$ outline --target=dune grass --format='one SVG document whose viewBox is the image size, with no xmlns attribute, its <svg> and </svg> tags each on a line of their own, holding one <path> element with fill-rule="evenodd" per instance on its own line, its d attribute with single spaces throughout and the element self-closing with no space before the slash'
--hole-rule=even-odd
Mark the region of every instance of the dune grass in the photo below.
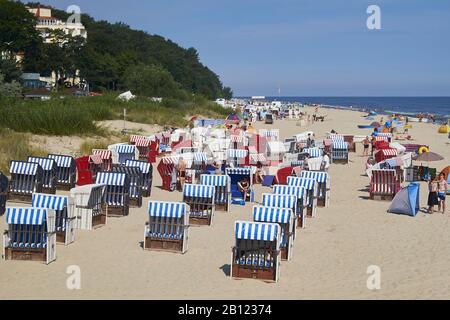
<svg viewBox="0 0 450 320">
<path fill-rule="evenodd" d="M 203 98 L 194 96 L 189 100 L 185 101 L 174 99 L 165 99 L 160 103 L 144 97 L 137 98 L 128 102 L 117 100 L 115 94 L 106 94 L 98 97 L 73 98 L 75 97 L 55 98 L 47 101 L 18 99 L 0 100 L 0 128 L 8 128 L 17 132 L 27 132 L 35 134 L 56 135 L 99 135 L 104 136 L 108 134 L 104 129 L 96 125 L 95 121 L 119 119 L 123 119 L 123 111 L 127 109 L 127 120 L 134 122 L 163 125 L 184 126 L 188 124 L 186 117 L 198 114 L 211 117 L 225 117 L 229 111 L 214 103 L 210 102 Z"/>
<path fill-rule="evenodd" d="M 9 175 L 9 166 L 11 160 L 27 160 L 28 156 L 32 155 L 35 156 L 47 156 L 49 153 L 42 149 L 31 148 L 30 143 L 30 134 L 19 133 L 12 131 L 8 129 L 0 129 L 0 171 L 4 173 L 5 175 Z"/>
</svg>

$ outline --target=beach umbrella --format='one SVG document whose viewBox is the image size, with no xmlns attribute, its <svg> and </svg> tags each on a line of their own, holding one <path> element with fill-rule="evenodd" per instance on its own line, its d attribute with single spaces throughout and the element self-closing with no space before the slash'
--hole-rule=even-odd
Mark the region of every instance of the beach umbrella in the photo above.
<svg viewBox="0 0 450 320">
<path fill-rule="evenodd" d="M 426 162 L 439 161 L 444 159 L 445 158 L 436 153 L 432 152 L 423 152 L 414 158 L 414 160 L 419 161 Z"/>
</svg>

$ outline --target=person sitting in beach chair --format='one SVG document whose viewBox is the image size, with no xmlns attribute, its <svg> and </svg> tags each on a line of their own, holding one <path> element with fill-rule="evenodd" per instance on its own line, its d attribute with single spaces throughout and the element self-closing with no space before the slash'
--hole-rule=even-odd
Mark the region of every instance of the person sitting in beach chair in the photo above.
<svg viewBox="0 0 450 320">
<path fill-rule="evenodd" d="M 180 156 L 179 161 L 177 167 L 177 168 L 179 183 L 181 190 L 183 190 L 184 185 L 186 178 L 186 171 L 187 165 L 182 156 L 181 158 Z"/>
<path fill-rule="evenodd" d="M 262 183 L 264 179 L 265 174 L 263 168 L 262 163 L 259 161 L 258 160 L 256 167 L 256 182 L 258 183 Z"/>
<path fill-rule="evenodd" d="M 244 179 L 238 182 L 237 187 L 238 185 L 238 190 L 244 194 L 244 199 L 246 202 L 249 197 L 250 185 L 248 178 L 244 178 Z"/>
</svg>

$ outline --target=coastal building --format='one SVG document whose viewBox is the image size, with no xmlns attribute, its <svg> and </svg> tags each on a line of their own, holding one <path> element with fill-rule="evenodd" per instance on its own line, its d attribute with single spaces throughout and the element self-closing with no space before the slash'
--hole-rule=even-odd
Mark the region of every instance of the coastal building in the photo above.
<svg viewBox="0 0 450 320">
<path fill-rule="evenodd" d="M 52 9 L 48 8 L 39 7 L 37 8 L 28 8 L 29 12 L 35 15 L 37 22 L 36 29 L 40 32 L 41 36 L 46 43 L 50 43 L 54 41 L 53 37 L 51 35 L 52 31 L 60 30 L 64 32 L 64 34 L 69 35 L 73 37 L 80 36 L 86 39 L 87 37 L 87 32 L 85 27 L 81 22 L 71 21 L 67 21 L 65 22 L 59 19 L 52 16 Z"/>
</svg>

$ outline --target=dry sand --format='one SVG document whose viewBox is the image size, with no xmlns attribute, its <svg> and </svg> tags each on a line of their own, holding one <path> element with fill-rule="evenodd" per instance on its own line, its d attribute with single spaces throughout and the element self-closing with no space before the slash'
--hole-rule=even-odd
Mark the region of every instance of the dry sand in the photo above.
<svg viewBox="0 0 450 320">
<path fill-rule="evenodd" d="M 245 207 L 233 206 L 230 213 L 217 212 L 212 227 L 190 228 L 189 250 L 185 255 L 143 251 L 140 246 L 143 236 L 144 224 L 147 218 L 146 205 L 140 209 L 132 209 L 128 217 L 109 220 L 107 226 L 94 231 L 77 231 L 76 242 L 68 247 L 57 246 L 57 260 L 49 265 L 17 261 L 0 261 L 0 298 L 19 299 L 43 298 L 48 299 L 350 299 L 418 299 L 450 299 L 450 213 L 429 215 L 420 212 L 416 218 L 385 213 L 390 202 L 367 200 L 369 179 L 363 175 L 365 159 L 360 156 L 362 146 L 358 146 L 358 153 L 351 153 L 349 165 L 333 165 L 330 169 L 332 188 L 330 208 L 318 208 L 318 217 L 307 221 L 307 228 L 301 231 L 295 243 L 292 262 L 282 262 L 280 281 L 274 285 L 254 280 L 232 280 L 228 277 L 233 234 L 233 224 L 236 219 L 251 220 L 251 203 Z M 277 121 L 274 126 L 280 127 L 282 138 L 308 130 L 313 130 L 319 139 L 332 129 L 342 133 L 364 134 L 371 132 L 357 129 L 356 124 L 364 123 L 359 112 L 332 110 L 323 110 L 328 115 L 327 121 L 302 128 L 296 126 L 296 121 Z M 449 164 L 450 152 L 447 135 L 437 135 L 437 126 L 429 124 L 414 124 L 410 132 L 417 142 L 429 144 L 432 150 L 444 156 L 448 160 L 433 164 L 439 170 Z M 381 267 L 381 290 L 371 291 L 366 288 L 367 269 L 371 264 Z M 81 290 L 66 289 L 67 267 L 75 264 L 81 268 Z M 165 192 L 160 189 L 160 177 L 155 169 L 153 199 L 180 201 L 182 194 Z M 427 193 L 426 184 L 421 183 L 421 206 L 426 205 Z M 260 200 L 261 192 L 270 190 L 258 186 L 256 199 Z M 5 229 L 5 218 L 1 217 L 0 229 Z"/>
</svg>

